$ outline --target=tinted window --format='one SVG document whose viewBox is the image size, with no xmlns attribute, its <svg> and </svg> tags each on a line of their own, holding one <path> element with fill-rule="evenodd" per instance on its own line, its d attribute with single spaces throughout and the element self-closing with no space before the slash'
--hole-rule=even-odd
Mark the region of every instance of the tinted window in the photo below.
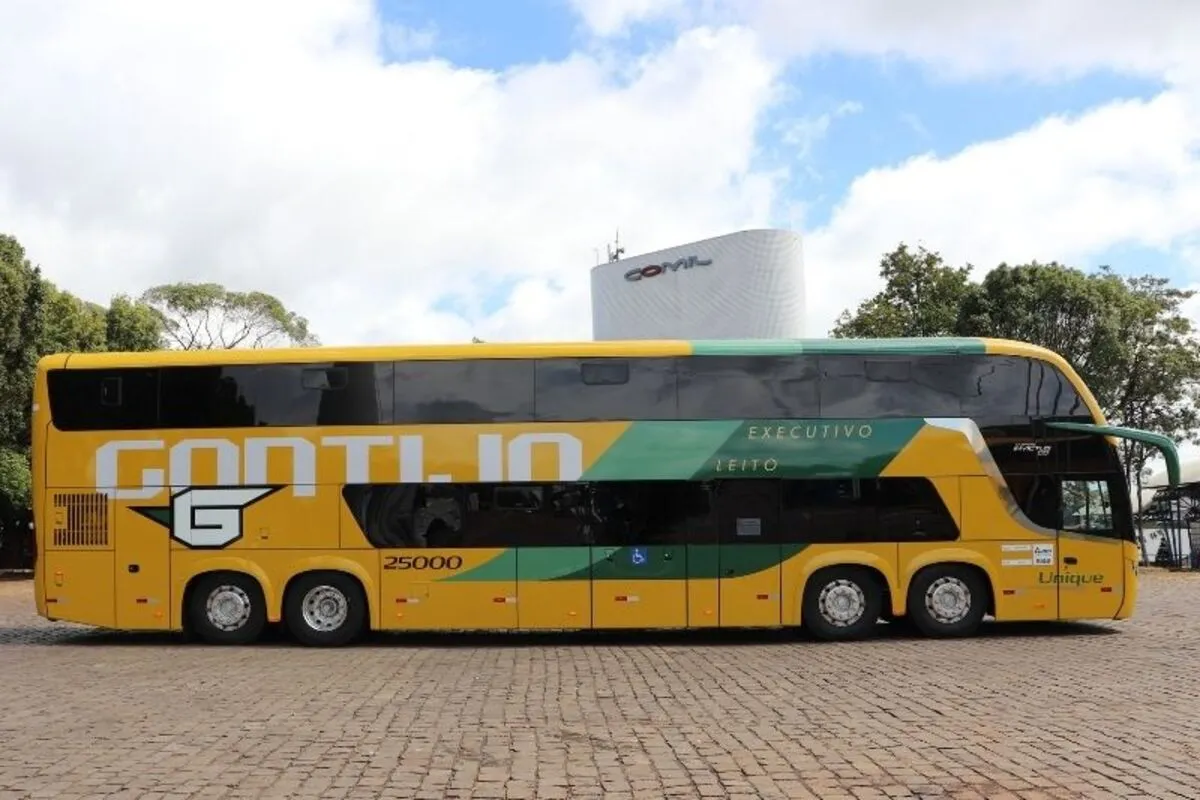
<svg viewBox="0 0 1200 800">
<path fill-rule="evenodd" d="M 595 501 L 595 513 L 602 522 L 597 526 L 594 543 L 602 546 L 663 545 L 712 540 L 713 533 L 712 502 L 709 483 L 685 481 L 645 481 L 641 482 L 608 482 L 592 484 Z"/>
<path fill-rule="evenodd" d="M 540 360 L 536 366 L 536 415 L 538 420 L 559 421 L 675 419 L 677 411 L 674 361 L 667 359 L 564 359 Z"/>
<path fill-rule="evenodd" d="M 1029 359 L 1003 356 L 988 356 L 963 360 L 963 368 L 969 376 L 963 399 L 963 412 L 983 425 L 1012 423 L 1037 417 L 1089 417 L 1078 394 L 1057 369 L 1046 363 Z"/>
<path fill-rule="evenodd" d="M 217 366 L 207 367 L 174 367 L 161 369 L 162 412 L 160 418 L 161 425 L 166 428 L 189 428 L 254 426 L 256 422 L 255 398 L 248 378 L 249 374 L 245 368 L 230 369 Z"/>
<path fill-rule="evenodd" d="M 382 548 L 473 547 L 605 546 L 682 543 L 690 536 L 704 538 L 711 525 L 708 486 L 698 482 L 666 481 L 658 482 L 474 484 L 378 484 L 345 486 L 343 493 L 348 507 L 372 546 Z"/>
<path fill-rule="evenodd" d="M 1108 482 L 1100 480 L 1063 480 L 1062 485 L 1062 522 L 1061 526 L 1063 530 L 1095 534 L 1111 534 L 1114 530 L 1113 512 Z"/>
<path fill-rule="evenodd" d="M 947 357 L 865 356 L 838 355 L 821 357 L 821 415 L 826 418 L 863 418 L 929 416 L 960 416 L 962 412 L 963 369 L 957 359 Z"/>
<path fill-rule="evenodd" d="M 763 480 L 747 479 L 720 481 L 715 488 L 718 514 L 719 539 L 722 544 L 778 544 L 780 533 L 780 482 L 776 480 Z"/>
<path fill-rule="evenodd" d="M 534 366 L 531 360 L 489 360 L 437 361 L 408 361 L 395 363 L 394 404 L 394 420 L 397 424 L 510 422 L 531 421 L 534 417 Z"/>
<path fill-rule="evenodd" d="M 958 536 L 957 526 L 933 484 L 929 480 L 914 478 L 883 478 L 879 479 L 820 479 L 783 481 L 781 513 L 784 538 L 788 541 L 809 542 L 860 542 L 952 540 Z"/>
<path fill-rule="evenodd" d="M 1007 477 L 1016 474 L 1033 474 L 1053 471 L 1058 457 L 1056 443 L 1035 437 L 1033 427 L 1030 423 L 1023 425 L 1000 425 L 981 428 L 987 446 L 1001 473 Z"/>
<path fill-rule="evenodd" d="M 162 370 L 162 426 L 183 428 L 261 426 L 366 425 L 391 422 L 391 364 L 344 363 L 339 364 L 247 365 L 243 366 L 166 368 Z"/>
<path fill-rule="evenodd" d="M 731 356 L 698 356 L 678 359 L 679 419 L 772 418 L 814 418 L 820 415 L 817 363 L 815 359 L 801 356 L 775 356 L 753 357 Z"/>
<path fill-rule="evenodd" d="M 157 371 L 152 369 L 125 369 L 121 370 L 55 370 L 48 373 L 47 380 L 51 414 L 56 427 L 61 430 L 130 430 L 154 428 L 158 422 L 158 382 Z"/>
</svg>

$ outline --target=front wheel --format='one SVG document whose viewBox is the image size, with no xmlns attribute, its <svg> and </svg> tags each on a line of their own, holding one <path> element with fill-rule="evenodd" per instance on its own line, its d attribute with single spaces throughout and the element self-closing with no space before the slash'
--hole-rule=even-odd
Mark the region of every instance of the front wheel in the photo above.
<svg viewBox="0 0 1200 800">
<path fill-rule="evenodd" d="M 913 625 L 925 635 L 933 637 L 957 637 L 968 636 L 976 632 L 986 612 L 987 602 L 987 587 L 976 570 L 959 565 L 930 566 L 921 571 L 911 584 L 907 601 L 908 615 Z"/>
<path fill-rule="evenodd" d="M 284 616 L 288 629 L 300 643 L 311 646 L 341 646 L 353 640 L 364 629 L 366 614 L 365 598 L 358 581 L 343 572 L 308 573 L 298 577 L 288 591 L 285 601 Z"/>
<path fill-rule="evenodd" d="M 802 624 L 815 637 L 827 640 L 847 640 L 863 638 L 874 632 L 882 612 L 883 602 L 882 592 L 875 578 L 866 570 L 848 567 L 824 570 L 811 577 L 806 586 L 802 610 Z"/>
</svg>

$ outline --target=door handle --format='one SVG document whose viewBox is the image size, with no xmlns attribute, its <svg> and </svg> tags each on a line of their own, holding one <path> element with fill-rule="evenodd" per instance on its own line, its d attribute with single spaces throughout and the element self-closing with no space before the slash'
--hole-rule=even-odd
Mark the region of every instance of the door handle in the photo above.
<svg viewBox="0 0 1200 800">
<path fill-rule="evenodd" d="M 672 560 L 673 556 L 671 550 L 666 550 L 663 555 L 663 560 L 668 561 Z"/>
<path fill-rule="evenodd" d="M 1077 558 L 1073 556 L 1066 556 L 1063 560 L 1066 565 L 1077 565 Z"/>
</svg>

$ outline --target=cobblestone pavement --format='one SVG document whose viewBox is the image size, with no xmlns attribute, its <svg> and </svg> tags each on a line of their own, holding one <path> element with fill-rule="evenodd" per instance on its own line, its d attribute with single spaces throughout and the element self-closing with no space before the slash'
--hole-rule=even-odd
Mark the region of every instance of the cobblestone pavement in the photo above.
<svg viewBox="0 0 1200 800">
<path fill-rule="evenodd" d="M 245 649 L 208 648 L 166 636 L 117 635 L 42 621 L 33 614 L 30 582 L 0 581 L 0 798 L 152 797 L 491 798 L 637 797 L 1008 798 L 1200 797 L 1200 576 L 1149 573 L 1135 620 L 1094 625 L 990 627 L 976 640 L 928 641 L 886 629 L 872 642 L 829 646 L 786 633 L 678 635 L 400 637 L 379 635 L 361 647 L 310 651 L 281 640 Z"/>
</svg>

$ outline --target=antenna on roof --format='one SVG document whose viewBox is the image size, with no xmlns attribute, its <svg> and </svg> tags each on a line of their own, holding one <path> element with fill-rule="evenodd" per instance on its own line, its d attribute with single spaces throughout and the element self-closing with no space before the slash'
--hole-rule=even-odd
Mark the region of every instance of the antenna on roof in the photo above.
<svg viewBox="0 0 1200 800">
<path fill-rule="evenodd" d="M 609 264 L 618 261 L 625 250 L 620 244 L 619 237 L 619 229 L 617 229 L 614 244 L 606 245 L 608 252 L 608 256 Z"/>
</svg>

